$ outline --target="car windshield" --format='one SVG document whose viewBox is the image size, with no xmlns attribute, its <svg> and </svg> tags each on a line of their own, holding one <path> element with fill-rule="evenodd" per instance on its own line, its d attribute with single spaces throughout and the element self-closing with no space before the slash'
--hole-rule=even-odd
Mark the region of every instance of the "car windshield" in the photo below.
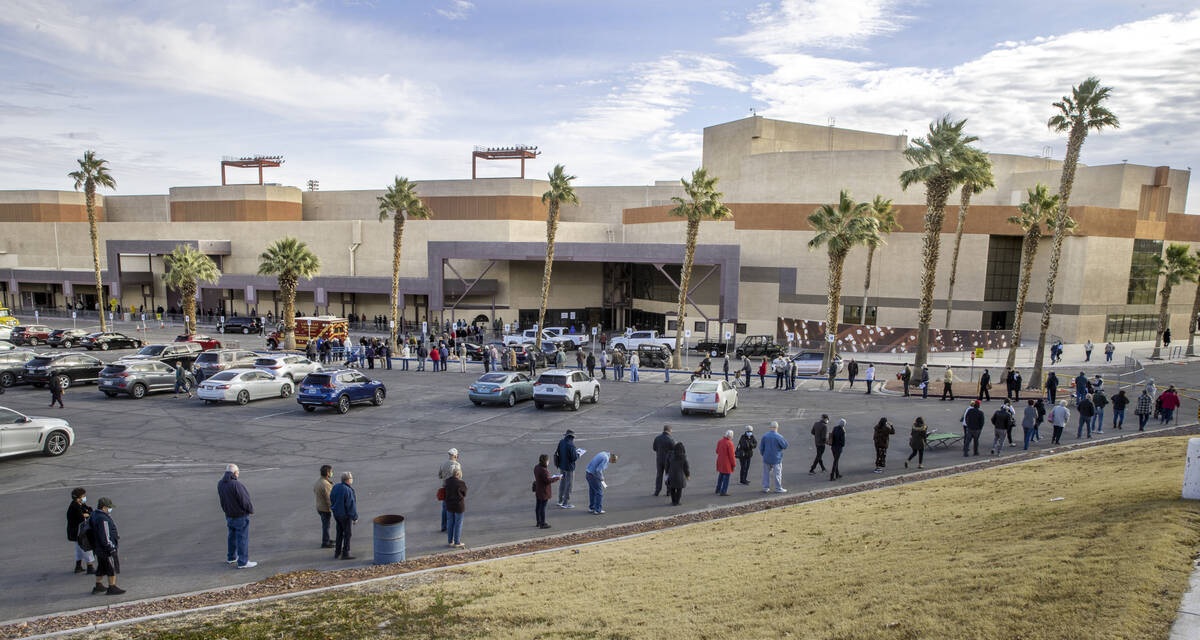
<svg viewBox="0 0 1200 640">
<path fill-rule="evenodd" d="M 491 383 L 501 383 L 507 380 L 508 376 L 507 374 L 486 374 L 480 377 L 476 382 Z"/>
<path fill-rule="evenodd" d="M 241 372 L 228 371 L 224 371 L 216 374 L 209 378 L 207 380 L 218 381 L 227 381 L 232 380 L 237 376 L 241 375 Z"/>
<path fill-rule="evenodd" d="M 713 393 L 718 390 L 718 386 L 716 383 L 708 382 L 697 382 L 690 385 L 688 391 L 700 393 Z"/>
<path fill-rule="evenodd" d="M 566 377 L 562 375 L 541 375 L 538 380 L 538 384 L 551 384 L 562 385 L 566 384 Z"/>
<path fill-rule="evenodd" d="M 278 363 L 276 359 L 272 358 L 259 358 L 254 361 L 254 366 L 274 366 Z"/>
<path fill-rule="evenodd" d="M 160 354 L 165 350 L 165 345 L 149 345 L 141 349 L 136 353 L 139 355 L 155 356 Z"/>
<path fill-rule="evenodd" d="M 303 379 L 303 384 L 314 385 L 328 385 L 330 381 L 330 376 L 326 374 L 310 374 Z"/>
<path fill-rule="evenodd" d="M 220 353 L 216 352 L 207 352 L 199 355 L 196 360 L 196 364 L 205 364 L 218 362 L 220 358 Z"/>
<path fill-rule="evenodd" d="M 6 408 L 0 407 L 0 424 L 18 424 L 24 422 L 24 415 Z"/>
<path fill-rule="evenodd" d="M 39 356 L 33 358 L 27 362 L 27 366 L 33 367 L 44 366 L 50 364 L 53 360 L 53 358 L 44 356 Z"/>
</svg>

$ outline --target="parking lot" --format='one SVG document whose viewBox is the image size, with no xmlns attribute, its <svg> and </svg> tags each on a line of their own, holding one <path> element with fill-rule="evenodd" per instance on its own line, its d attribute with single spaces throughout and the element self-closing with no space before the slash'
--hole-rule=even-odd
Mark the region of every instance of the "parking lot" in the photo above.
<svg viewBox="0 0 1200 640">
<path fill-rule="evenodd" d="M 445 534 L 440 534 L 437 469 L 451 446 L 459 449 L 468 491 L 463 541 L 472 546 L 536 537 L 530 481 L 538 454 L 551 453 L 565 429 L 574 429 L 585 462 L 601 449 L 621 454 L 620 461 L 609 469 L 605 516 L 589 515 L 582 465 L 575 475 L 574 510 L 549 509 L 550 534 L 640 519 L 761 497 L 759 460 L 755 457 L 749 487 L 733 483 L 728 497 L 715 497 L 715 445 L 727 428 L 738 434 L 750 423 L 760 436 L 769 421 L 778 420 L 790 445 L 784 460 L 784 485 L 793 491 L 828 485 L 828 476 L 806 474 L 814 449 L 808 428 L 822 412 L 848 420 L 848 445 L 841 464 L 845 484 L 874 477 L 870 427 L 883 414 L 895 423 L 887 474 L 903 473 L 911 421 L 921 414 L 939 431 L 956 432 L 965 403 L 909 399 L 845 390 L 829 393 L 823 380 L 804 380 L 795 392 L 743 388 L 738 408 L 727 417 L 680 415 L 679 402 L 688 376 L 676 375 L 665 385 L 661 372 L 643 372 L 639 385 L 602 380 L 600 402 L 573 412 L 561 409 L 536 410 L 532 404 L 474 407 L 465 389 L 482 371 L 475 363 L 463 374 L 453 362 L 447 372 L 366 371 L 388 385 L 384 406 L 357 405 L 345 416 L 326 410 L 306 414 L 293 398 L 218 405 L 159 394 L 140 400 L 104 397 L 93 384 L 69 389 L 62 409 L 48 409 L 49 391 L 19 385 L 0 397 L 0 404 L 30 415 L 65 417 L 75 429 L 77 442 L 63 457 L 21 456 L 0 460 L 0 534 L 7 542 L 0 618 L 8 619 L 252 581 L 287 570 L 333 568 L 371 561 L 371 518 L 384 513 L 406 515 L 409 555 L 445 551 Z M 86 486 L 91 505 L 104 495 L 115 501 L 114 518 L 121 533 L 122 585 L 129 593 L 118 598 L 89 595 L 91 579 L 72 573 L 72 547 L 65 537 L 65 512 L 71 487 Z M 352 545 L 357 561 L 337 561 L 321 543 L 312 490 L 321 464 L 354 472 L 360 517 Z M 214 490 L 226 463 L 237 463 L 256 507 L 250 534 L 251 559 L 260 562 L 256 569 L 238 572 L 225 564 L 225 524 Z M 667 423 L 688 447 L 692 476 L 681 507 L 671 507 L 666 497 L 652 498 L 654 463 L 651 441 Z M 926 467 L 962 462 L 960 450 L 927 451 Z M 1159 376 L 1161 382 L 1191 369 L 1177 366 Z M 1184 420 L 1195 414 L 1195 402 L 1185 399 Z M 252 336 L 241 344 L 257 348 L 259 339 Z M 111 352 L 102 357 L 113 361 L 123 352 Z M 1074 441 L 1073 424 L 1063 442 Z M 999 401 L 984 407 L 989 416 Z"/>
</svg>

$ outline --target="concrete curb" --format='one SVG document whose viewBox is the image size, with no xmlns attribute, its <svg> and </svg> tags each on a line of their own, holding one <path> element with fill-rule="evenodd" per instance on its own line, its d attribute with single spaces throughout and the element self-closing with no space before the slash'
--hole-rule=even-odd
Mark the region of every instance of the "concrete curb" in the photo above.
<svg viewBox="0 0 1200 640">
<path fill-rule="evenodd" d="M 1195 561 L 1190 578 L 1190 587 L 1183 595 L 1177 611 L 1177 617 L 1171 627 L 1170 634 L 1167 640 L 1193 640 L 1200 637 L 1200 562 Z"/>
</svg>

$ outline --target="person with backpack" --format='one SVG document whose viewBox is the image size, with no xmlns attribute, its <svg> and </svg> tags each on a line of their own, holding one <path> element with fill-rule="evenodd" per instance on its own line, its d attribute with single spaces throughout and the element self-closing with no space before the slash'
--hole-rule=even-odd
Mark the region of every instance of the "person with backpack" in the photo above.
<svg viewBox="0 0 1200 640">
<path fill-rule="evenodd" d="M 751 460 L 758 445 L 758 441 L 754 435 L 752 426 L 747 425 L 735 449 L 735 455 L 739 462 L 740 472 L 740 484 L 749 485 L 748 474 Z"/>
<path fill-rule="evenodd" d="M 733 430 L 727 430 L 724 435 L 718 442 L 716 449 L 717 459 L 716 465 L 718 477 L 715 494 L 727 497 L 730 477 L 735 467 L 735 448 L 732 440 Z"/>
<path fill-rule="evenodd" d="M 71 499 L 66 513 L 67 523 L 67 538 L 74 546 L 75 563 L 74 572 L 78 573 L 85 572 L 83 565 L 86 562 L 86 573 L 90 575 L 95 574 L 95 558 L 89 541 L 84 541 L 82 547 L 79 540 L 80 525 L 90 518 L 93 509 L 86 504 L 86 490 L 81 487 L 71 490 Z M 85 551 L 84 546 L 88 547 Z"/>
<path fill-rule="evenodd" d="M 573 476 L 579 455 L 579 449 L 575 446 L 573 430 L 568 429 L 558 443 L 554 456 L 554 463 L 560 474 L 558 506 L 565 509 L 571 509 L 575 506 L 569 502 L 573 481 Z"/>
<path fill-rule="evenodd" d="M 553 493 L 552 484 L 562 478 L 562 474 L 550 475 L 548 471 L 549 455 L 541 454 L 533 470 L 534 478 L 532 489 L 535 495 L 535 526 L 542 529 L 551 528 L 546 521 L 546 506 Z M 556 451 L 555 457 L 559 457 Z"/>
<path fill-rule="evenodd" d="M 98 502 L 97 507 L 87 520 L 86 534 L 96 555 L 97 565 L 95 573 L 96 581 L 92 591 L 93 594 L 119 595 L 126 592 L 117 586 L 117 576 L 120 572 L 120 565 L 118 553 L 119 536 L 115 524 L 110 515 L 114 507 L 113 501 L 103 496 Z M 108 587 L 104 588 L 103 581 L 107 577 Z"/>
</svg>

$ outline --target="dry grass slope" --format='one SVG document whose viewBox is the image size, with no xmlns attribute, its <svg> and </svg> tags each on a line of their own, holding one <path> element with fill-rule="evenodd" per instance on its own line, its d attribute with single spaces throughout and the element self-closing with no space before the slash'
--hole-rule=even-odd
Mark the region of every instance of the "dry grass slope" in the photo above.
<svg viewBox="0 0 1200 640">
<path fill-rule="evenodd" d="M 1200 539 L 1200 505 L 1178 498 L 1187 438 L 1156 438 L 1082 451 L 1045 460 L 692 526 L 636 539 L 443 572 L 436 579 L 397 583 L 183 618 L 107 633 L 108 638 L 553 638 L 806 638 L 826 640 L 991 639 L 1165 639 Z"/>
</svg>

